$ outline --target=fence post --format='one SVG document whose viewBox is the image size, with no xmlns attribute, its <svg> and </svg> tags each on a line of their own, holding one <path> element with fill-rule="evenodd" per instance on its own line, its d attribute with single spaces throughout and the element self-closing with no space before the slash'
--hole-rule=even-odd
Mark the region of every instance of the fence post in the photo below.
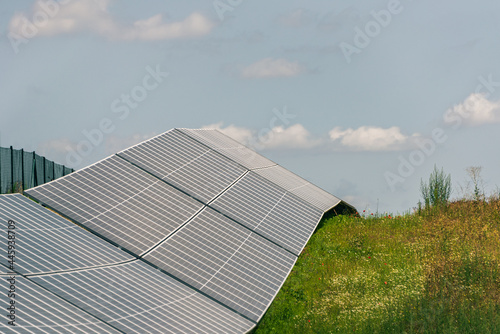
<svg viewBox="0 0 500 334">
<path fill-rule="evenodd" d="M 33 153 L 33 166 L 32 170 L 33 180 L 33 187 L 39 186 L 38 185 L 37 169 L 36 166 L 36 154 L 34 150 Z"/>
<path fill-rule="evenodd" d="M 14 165 L 13 152 L 13 146 L 10 146 L 10 152 L 11 150 L 10 154 L 11 162 L 11 186 L 12 194 L 14 191 L 14 168 L 13 163 Z"/>
<path fill-rule="evenodd" d="M 43 182 L 42 184 L 46 183 L 46 159 L 44 156 L 42 160 L 43 162 Z"/>
<path fill-rule="evenodd" d="M 25 179 L 24 166 L 24 149 L 21 149 L 21 180 L 22 184 L 21 191 L 24 191 L 25 183 L 24 184 Z"/>
</svg>

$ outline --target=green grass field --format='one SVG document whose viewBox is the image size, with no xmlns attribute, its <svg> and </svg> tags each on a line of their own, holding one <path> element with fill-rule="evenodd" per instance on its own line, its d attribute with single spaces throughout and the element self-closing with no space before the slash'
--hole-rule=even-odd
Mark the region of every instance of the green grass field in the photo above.
<svg viewBox="0 0 500 334">
<path fill-rule="evenodd" d="M 339 216 L 323 220 L 299 258 L 293 270 L 273 303 L 255 331 L 256 334 L 269 333 L 500 333 L 500 202 L 498 198 L 487 201 L 455 201 L 442 209 L 398 216 L 368 217 Z"/>
</svg>

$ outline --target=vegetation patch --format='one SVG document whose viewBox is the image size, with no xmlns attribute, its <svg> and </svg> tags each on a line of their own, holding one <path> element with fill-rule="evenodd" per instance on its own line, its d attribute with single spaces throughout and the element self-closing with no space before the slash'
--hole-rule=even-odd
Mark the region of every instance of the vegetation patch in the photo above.
<svg viewBox="0 0 500 334">
<path fill-rule="evenodd" d="M 256 329 L 254 333 L 500 333 L 500 202 L 497 197 L 489 200 L 463 200 L 434 207 L 429 206 L 415 213 L 398 216 L 339 216 L 328 218 L 311 238 L 277 297 Z"/>
</svg>

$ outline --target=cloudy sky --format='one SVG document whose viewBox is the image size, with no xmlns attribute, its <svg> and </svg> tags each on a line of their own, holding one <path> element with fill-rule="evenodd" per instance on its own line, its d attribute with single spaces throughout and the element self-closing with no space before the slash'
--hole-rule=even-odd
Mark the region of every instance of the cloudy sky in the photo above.
<svg viewBox="0 0 500 334">
<path fill-rule="evenodd" d="M 435 165 L 452 174 L 455 198 L 461 195 L 460 185 L 465 186 L 467 166 L 482 166 L 486 192 L 492 192 L 500 182 L 500 61 L 500 2 L 491 0 L 467 1 L 431 0 L 313 1 L 208 0 L 200 1 L 27 0 L 3 1 L 0 11 L 2 26 L 0 33 L 0 145 L 35 151 L 57 162 L 81 168 L 129 146 L 173 128 L 217 128 L 362 210 L 398 212 L 410 209 L 418 203 L 420 178 L 427 178 Z"/>
</svg>

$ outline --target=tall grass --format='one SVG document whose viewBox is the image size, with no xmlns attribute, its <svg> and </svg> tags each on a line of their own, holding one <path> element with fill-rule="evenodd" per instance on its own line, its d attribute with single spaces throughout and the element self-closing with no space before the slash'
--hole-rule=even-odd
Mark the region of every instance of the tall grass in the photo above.
<svg viewBox="0 0 500 334">
<path fill-rule="evenodd" d="M 389 216 L 370 218 L 342 216 L 332 217 L 324 221 L 320 229 L 315 233 L 299 258 L 291 274 L 254 333 L 500 333 L 500 202 L 497 197 L 488 201 L 457 201 L 449 204 L 446 209 L 428 212 L 424 215 L 412 214 L 395 217 Z"/>
</svg>

